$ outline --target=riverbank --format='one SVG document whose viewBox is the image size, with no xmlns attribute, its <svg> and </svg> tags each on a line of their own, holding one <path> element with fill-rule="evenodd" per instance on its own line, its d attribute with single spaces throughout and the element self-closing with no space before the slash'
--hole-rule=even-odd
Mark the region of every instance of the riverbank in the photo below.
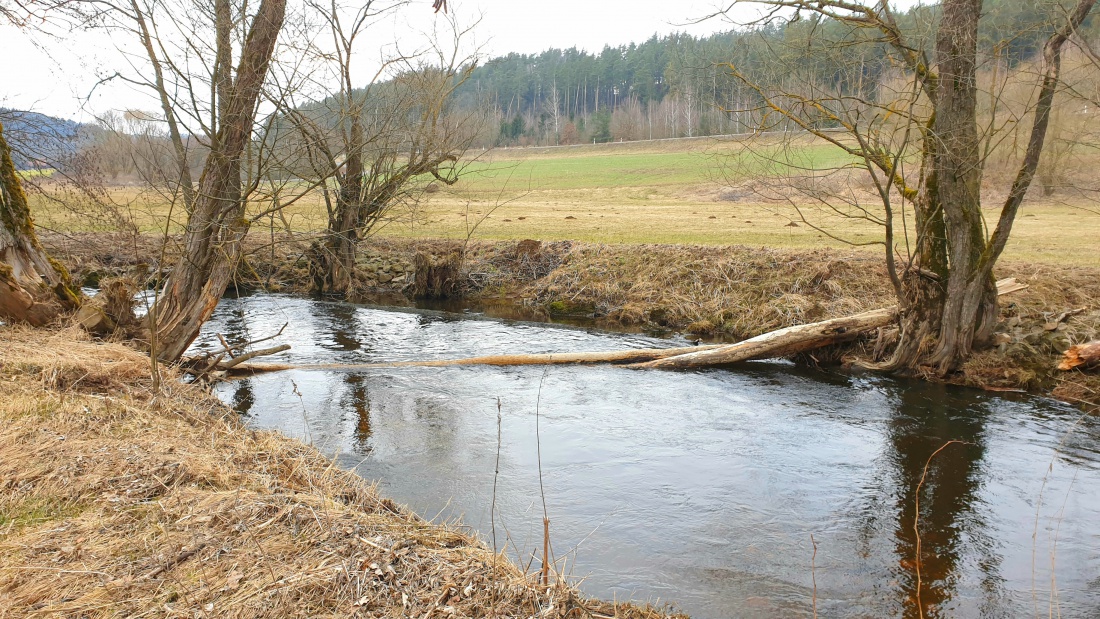
<svg viewBox="0 0 1100 619">
<path fill-rule="evenodd" d="M 880 253 L 850 249 L 776 249 L 764 247 L 514 241 L 474 241 L 464 245 L 455 242 L 376 238 L 361 247 L 355 300 L 385 304 L 403 303 L 413 293 L 415 253 L 460 256 L 456 292 L 467 304 L 518 307 L 536 317 L 589 319 L 599 326 L 684 334 L 704 339 L 739 340 L 784 327 L 885 307 L 896 303 Z M 977 353 L 949 382 L 991 390 L 1020 390 L 1057 397 L 1089 410 L 1100 409 L 1100 376 L 1094 373 L 1056 371 L 1061 352 L 1073 344 L 1100 338 L 1100 267 L 1015 263 L 1008 261 L 998 267 L 997 277 L 1015 277 L 1030 288 L 1003 298 L 996 347 Z M 139 262 L 154 263 L 160 251 L 152 236 L 128 241 L 92 234 L 70 236 L 44 235 L 46 242 L 71 269 L 91 285 L 105 277 L 122 274 Z M 236 282 L 239 291 L 258 289 L 307 294 L 310 286 L 306 237 L 287 236 L 274 244 L 256 236 Z M 800 361 L 812 364 L 833 364 L 853 359 L 876 360 L 889 349 L 887 332 L 881 341 L 865 341 L 823 354 L 805 355 Z"/>
<path fill-rule="evenodd" d="M 365 482 L 308 446 L 278 434 L 248 429 L 231 410 L 203 391 L 180 383 L 174 372 L 166 371 L 158 392 L 151 383 L 148 358 L 120 344 L 92 342 L 82 331 L 0 327 L 0 552 L 0 616 L 136 616 L 152 610 L 170 617 L 417 616 L 664 617 L 657 609 L 586 599 L 565 583 L 539 586 L 536 579 L 458 528 L 429 523 L 381 496 Z"/>
</svg>

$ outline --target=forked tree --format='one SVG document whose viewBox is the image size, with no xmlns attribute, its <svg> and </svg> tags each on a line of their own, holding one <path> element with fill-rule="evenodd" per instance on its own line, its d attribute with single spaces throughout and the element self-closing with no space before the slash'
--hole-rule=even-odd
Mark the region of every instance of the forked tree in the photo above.
<svg viewBox="0 0 1100 619">
<path fill-rule="evenodd" d="M 1050 16 L 1029 118 L 1018 119 L 1027 145 L 989 231 L 983 216 L 981 186 L 991 138 L 988 108 L 981 125 L 978 109 L 989 100 L 996 106 L 996 93 L 981 90 L 977 68 L 986 51 L 978 48 L 982 0 L 944 0 L 937 6 L 913 9 L 927 16 L 925 32 L 904 25 L 889 1 L 867 3 L 845 0 L 797 0 L 758 2 L 740 0 L 730 5 L 763 5 L 764 17 L 753 24 L 772 25 L 778 20 L 795 35 L 803 65 L 812 65 L 832 52 L 849 55 L 833 68 L 828 81 L 802 72 L 798 64 L 765 73 L 757 67 L 727 66 L 733 76 L 757 94 L 757 115 L 766 127 L 800 130 L 831 143 L 868 176 L 881 203 L 875 210 L 853 202 L 843 206 L 884 227 L 887 266 L 900 303 L 899 339 L 891 357 L 879 367 L 889 370 L 927 369 L 939 374 L 955 371 L 977 346 L 991 339 L 999 312 L 993 270 L 1006 245 L 1015 219 L 1035 175 L 1044 149 L 1054 98 L 1060 87 L 1063 46 L 1076 34 L 1097 0 L 1079 0 Z M 903 86 L 891 90 L 881 87 L 889 71 L 897 73 Z M 882 62 L 883 72 L 869 72 L 863 61 L 870 57 Z"/>
<path fill-rule="evenodd" d="M 299 131 L 300 174 L 319 185 L 328 215 L 327 229 L 310 254 L 316 292 L 346 295 L 352 287 L 357 249 L 362 239 L 417 203 L 430 182 L 452 185 L 458 180 L 459 161 L 475 139 L 480 121 L 479 110 L 455 111 L 451 97 L 475 69 L 475 57 L 461 54 L 464 35 L 470 31 L 448 20 L 452 41 L 446 46 L 436 35 L 430 51 L 397 55 L 386 60 L 369 84 L 357 88 L 352 78 L 357 44 L 377 17 L 406 3 L 386 4 L 368 1 L 352 11 L 336 2 L 309 4 L 331 35 L 334 51 L 318 52 L 334 75 L 337 86 L 323 103 L 285 111 L 286 119 Z"/>
<path fill-rule="evenodd" d="M 243 240 L 250 223 L 245 216 L 246 203 L 242 189 L 242 159 L 253 137 L 257 105 L 286 12 L 286 0 L 262 0 L 251 18 L 233 70 L 234 47 L 231 33 L 235 25 L 230 0 L 213 0 L 215 68 L 210 86 L 215 96 L 208 109 L 215 127 L 204 166 L 189 207 L 181 254 L 171 269 L 168 279 L 149 315 L 153 353 L 162 361 L 174 361 L 180 357 L 197 336 L 202 325 L 210 316 L 231 280 L 241 255 Z M 135 5 L 135 18 L 145 21 L 146 17 Z M 158 77 L 161 100 L 165 101 L 163 81 Z M 143 41 L 149 50 L 153 40 L 149 34 Z M 152 64 L 160 66 L 159 58 L 151 54 Z M 176 118 L 174 109 L 166 116 Z"/>
</svg>

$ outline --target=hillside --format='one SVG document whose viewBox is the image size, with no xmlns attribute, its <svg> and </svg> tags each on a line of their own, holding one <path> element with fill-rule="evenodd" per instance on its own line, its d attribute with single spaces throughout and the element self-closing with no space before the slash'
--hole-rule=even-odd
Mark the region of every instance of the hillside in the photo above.
<svg viewBox="0 0 1100 619">
<path fill-rule="evenodd" d="M 3 125 L 5 136 L 13 149 L 13 160 L 17 169 L 24 170 L 56 167 L 57 162 L 77 153 L 88 139 L 89 125 L 84 124 L 35 112 L 0 108 L 0 121 Z"/>
</svg>

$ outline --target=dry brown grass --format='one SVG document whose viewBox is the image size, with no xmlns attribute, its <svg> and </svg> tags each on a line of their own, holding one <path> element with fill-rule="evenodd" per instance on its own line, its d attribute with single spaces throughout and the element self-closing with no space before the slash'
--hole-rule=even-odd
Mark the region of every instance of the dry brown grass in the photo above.
<svg viewBox="0 0 1100 619">
<path fill-rule="evenodd" d="M 585 600 L 564 583 L 542 587 L 506 560 L 458 529 L 428 523 L 376 494 L 373 488 L 306 445 L 274 433 L 249 430 L 215 399 L 176 380 L 165 380 L 165 392 L 153 394 L 145 356 L 118 344 L 94 344 L 78 332 L 2 327 L 0 331 L 0 602 L 0 617 L 233 617 L 426 616 L 660 617 L 654 609 Z"/>
</svg>

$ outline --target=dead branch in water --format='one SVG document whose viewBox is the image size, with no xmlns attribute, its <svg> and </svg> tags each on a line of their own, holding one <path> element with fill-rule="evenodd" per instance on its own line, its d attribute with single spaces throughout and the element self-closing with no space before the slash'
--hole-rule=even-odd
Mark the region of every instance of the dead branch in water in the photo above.
<svg viewBox="0 0 1100 619">
<path fill-rule="evenodd" d="M 217 336 L 222 345 L 221 349 L 207 352 L 201 355 L 186 358 L 181 361 L 181 369 L 194 377 L 196 381 L 206 381 L 223 378 L 235 368 L 257 357 L 271 355 L 288 350 L 292 347 L 287 344 L 256 350 L 246 353 L 244 351 L 257 343 L 271 340 L 281 335 L 289 323 L 285 323 L 276 334 L 249 341 L 231 345 L 219 332 Z M 229 359 L 225 360 L 226 355 Z"/>
<path fill-rule="evenodd" d="M 789 327 L 761 335 L 738 343 L 709 350 L 689 353 L 632 365 L 634 368 L 657 369 L 680 369 L 726 365 L 751 360 L 788 357 L 825 346 L 853 340 L 870 331 L 874 331 L 893 323 L 897 316 L 897 308 L 887 308 L 820 322 Z"/>
<path fill-rule="evenodd" d="M 494 355 L 459 359 L 357 364 L 308 364 L 302 365 L 267 363 L 241 363 L 232 368 L 234 374 L 260 373 L 293 369 L 361 369 L 407 367 L 442 367 L 468 365 L 506 366 L 527 365 L 592 364 L 602 363 L 619 364 L 631 364 L 704 350 L 719 348 L 719 345 L 698 346 L 658 349 L 637 349 L 603 352 L 553 353 L 508 355 Z"/>
</svg>

